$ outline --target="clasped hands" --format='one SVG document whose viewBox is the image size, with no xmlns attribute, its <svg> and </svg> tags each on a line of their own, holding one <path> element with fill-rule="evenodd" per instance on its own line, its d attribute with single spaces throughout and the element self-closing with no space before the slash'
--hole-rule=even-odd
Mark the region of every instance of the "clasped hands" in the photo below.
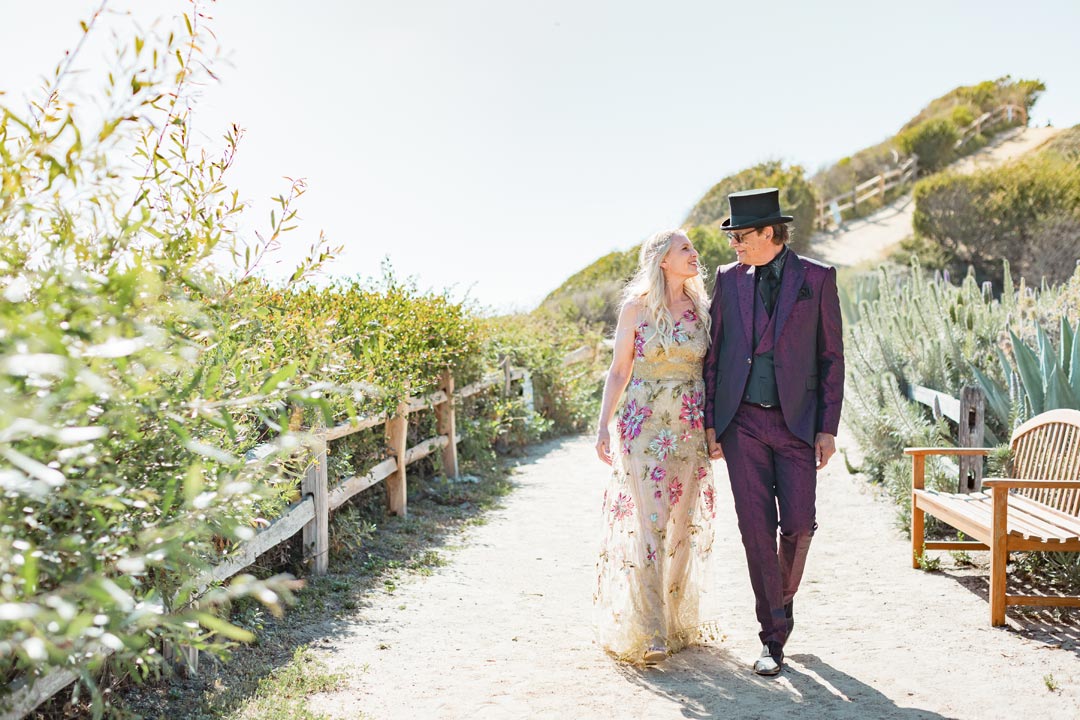
<svg viewBox="0 0 1080 720">
<path fill-rule="evenodd" d="M 816 433 L 814 446 L 816 469 L 820 470 L 824 468 L 836 451 L 835 444 L 835 436 L 827 433 Z M 715 436 L 715 429 L 709 427 L 706 432 L 709 456 L 713 460 L 724 459 L 723 449 Z"/>
</svg>

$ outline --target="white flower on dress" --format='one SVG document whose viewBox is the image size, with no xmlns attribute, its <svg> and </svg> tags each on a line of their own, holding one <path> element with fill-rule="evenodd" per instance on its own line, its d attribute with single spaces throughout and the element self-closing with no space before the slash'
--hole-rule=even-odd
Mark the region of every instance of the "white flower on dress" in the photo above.
<svg viewBox="0 0 1080 720">
<path fill-rule="evenodd" d="M 677 448 L 677 437 L 673 432 L 667 429 L 662 429 L 658 433 L 649 446 L 649 450 L 662 462 L 669 456 L 675 452 Z"/>
</svg>

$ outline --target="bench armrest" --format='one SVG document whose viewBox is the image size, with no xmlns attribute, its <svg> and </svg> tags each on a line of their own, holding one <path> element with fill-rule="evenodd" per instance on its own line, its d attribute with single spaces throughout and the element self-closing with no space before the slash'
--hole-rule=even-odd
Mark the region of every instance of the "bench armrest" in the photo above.
<svg viewBox="0 0 1080 720">
<path fill-rule="evenodd" d="M 904 449 L 904 453 L 912 457 L 912 491 L 924 489 L 925 485 L 925 464 L 927 456 L 941 456 L 945 455 L 956 456 L 985 456 L 992 452 L 993 448 L 945 447 L 909 447 Z"/>
<path fill-rule="evenodd" d="M 917 456 L 924 457 L 930 455 L 978 456 L 985 456 L 992 452 L 994 448 L 954 447 L 924 447 L 922 448 L 910 447 L 904 449 L 904 453 L 913 456 Z"/>
<path fill-rule="evenodd" d="M 1008 489 L 1019 488 L 1046 488 L 1069 489 L 1080 489 L 1080 480 L 1023 479 L 1001 478 L 983 479 L 982 484 L 987 487 Z"/>
</svg>

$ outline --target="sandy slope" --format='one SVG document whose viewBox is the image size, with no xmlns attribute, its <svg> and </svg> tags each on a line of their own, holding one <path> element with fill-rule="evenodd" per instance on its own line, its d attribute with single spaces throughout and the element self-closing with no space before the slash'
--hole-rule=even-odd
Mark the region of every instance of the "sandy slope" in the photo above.
<svg viewBox="0 0 1080 720">
<path fill-rule="evenodd" d="M 910 193 L 870 216 L 849 222 L 838 231 L 815 234 L 808 255 L 837 266 L 848 266 L 882 257 L 888 249 L 910 234 L 914 205 Z M 954 163 L 951 169 L 965 173 L 997 165 L 1020 156 L 1039 146 L 1060 130 L 1053 127 L 1020 128 L 1004 133 L 978 152 Z"/>
<path fill-rule="evenodd" d="M 955 577 L 910 569 L 908 543 L 893 527 L 893 507 L 874 496 L 866 482 L 847 473 L 838 457 L 819 478 L 819 531 L 796 607 L 798 624 L 789 648 L 790 664 L 781 679 L 759 679 L 746 668 L 758 649 L 751 594 L 722 463 L 717 464 L 722 514 L 712 605 L 726 637 L 679 654 L 657 669 L 637 670 L 613 663 L 591 640 L 590 605 L 604 469 L 594 457 L 589 438 L 574 438 L 539 447 L 515 474 L 517 489 L 485 525 L 467 531 L 447 565 L 428 577 L 411 576 L 391 594 L 377 593 L 356 614 L 349 633 L 329 637 L 317 647 L 329 664 L 348 676 L 343 690 L 311 698 L 311 709 L 342 718 L 934 718 L 1080 718 L 1080 646 L 1066 632 L 1041 638 L 1029 624 L 1024 632 L 989 628 L 983 578 L 972 592 Z M 1050 692 L 1043 678 L 1051 674 L 1060 689 Z M 842 431 L 840 446 L 853 448 L 852 438 Z"/>
</svg>

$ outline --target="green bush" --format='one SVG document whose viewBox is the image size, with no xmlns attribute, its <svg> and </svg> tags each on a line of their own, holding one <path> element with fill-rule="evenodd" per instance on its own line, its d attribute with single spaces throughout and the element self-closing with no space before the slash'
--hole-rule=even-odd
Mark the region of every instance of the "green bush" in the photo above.
<svg viewBox="0 0 1080 720">
<path fill-rule="evenodd" d="M 957 397 L 964 386 L 978 386 L 988 381 L 1005 391 L 988 395 L 987 443 L 1007 442 L 1013 426 L 1036 409 L 1023 400 L 1023 386 L 1051 387 L 1055 363 L 1041 363 L 1042 380 L 1032 376 L 1030 361 L 1019 365 L 1010 358 L 1019 341 L 1044 348 L 1043 358 L 1050 356 L 1054 347 L 1073 344 L 1071 333 L 1058 335 L 1042 332 L 1039 327 L 1057 327 L 1080 320 L 1080 270 L 1064 286 L 1039 290 L 1008 284 L 998 298 L 970 272 L 959 285 L 952 283 L 947 272 L 930 276 L 915 263 L 910 270 L 901 273 L 882 267 L 875 278 L 850 281 L 841 296 L 847 324 L 846 352 L 848 373 L 844 415 L 867 458 L 865 469 L 875 480 L 886 481 L 892 464 L 902 460 L 902 448 L 911 445 L 956 444 L 952 429 L 923 406 L 905 400 L 904 389 L 917 384 Z M 1076 368 L 1065 361 L 1066 373 Z"/>
<path fill-rule="evenodd" d="M 1002 280 L 1001 260 L 1006 259 L 1015 272 L 1033 282 L 1044 278 L 1051 284 L 1063 282 L 1074 270 L 1080 245 L 1080 166 L 1052 153 L 1045 152 L 1033 157 L 968 175 L 946 173 L 919 181 L 914 192 L 915 208 L 912 227 L 920 237 L 937 245 L 953 271 L 971 264 L 980 279 L 990 279 L 1000 288 Z"/>
<path fill-rule="evenodd" d="M 221 654 L 252 635 L 222 619 L 223 608 L 236 599 L 253 597 L 277 611 L 295 586 L 286 575 L 259 581 L 245 575 L 205 594 L 195 606 L 195 578 L 295 499 L 298 477 L 307 463 L 304 428 L 394 407 L 407 394 L 425 394 L 448 368 L 460 383 L 481 377 L 503 354 L 531 368 L 555 420 L 527 412 L 522 402 L 486 392 L 463 423 L 468 437 L 511 445 L 579 425 L 593 407 L 587 381 L 569 378 L 555 358 L 581 336 L 552 322 L 543 335 L 499 333 L 469 307 L 396 280 L 390 271 L 378 282 L 340 281 L 320 290 L 305 281 L 336 253 L 321 237 L 287 283 L 275 286 L 258 278 L 259 265 L 295 225 L 295 202 L 305 188 L 297 181 L 281 197 L 258 246 L 246 248 L 234 231 L 245 208 L 226 180 L 241 136 L 234 127 L 217 156 L 192 147 L 189 107 L 192 89 L 207 78 L 205 17 L 198 14 L 181 19 L 168 39 L 139 35 L 121 45 L 103 96 L 88 113 L 63 91 L 71 61 L 60 64 L 41 101 L 24 115 L 0 106 L 0 563 L 0 679 L 7 694 L 14 680 L 62 667 L 76 669 L 94 699 L 95 714 L 110 710 L 93 683 L 107 650 L 112 671 L 140 680 L 159 671 L 163 641 Z M 374 433 L 360 434 L 332 446 L 330 464 L 341 473 L 368 469 L 386 450 Z M 410 435 L 432 435 L 430 412 L 410 420 Z M 225 270 L 213 262 L 232 255 L 238 267 Z M 273 450 L 261 459 L 248 454 L 260 444 Z"/>
<path fill-rule="evenodd" d="M 928 120 L 900 134 L 897 139 L 900 149 L 907 155 L 916 154 L 919 159 L 919 164 L 921 172 L 933 172 L 945 166 L 955 157 L 954 147 L 959 137 L 959 132 L 956 127 L 950 120 L 940 118 Z"/>
<path fill-rule="evenodd" d="M 809 238 L 813 233 L 816 214 L 816 196 L 812 186 L 805 176 L 804 168 L 797 165 L 786 165 L 779 161 L 768 161 L 743 170 L 716 183 L 697 203 L 684 222 L 686 227 L 707 226 L 717 227 L 729 215 L 728 195 L 734 192 L 755 188 L 776 187 L 780 189 L 780 204 L 784 212 L 794 217 L 790 246 L 797 252 L 802 252 L 809 247 Z"/>
</svg>

